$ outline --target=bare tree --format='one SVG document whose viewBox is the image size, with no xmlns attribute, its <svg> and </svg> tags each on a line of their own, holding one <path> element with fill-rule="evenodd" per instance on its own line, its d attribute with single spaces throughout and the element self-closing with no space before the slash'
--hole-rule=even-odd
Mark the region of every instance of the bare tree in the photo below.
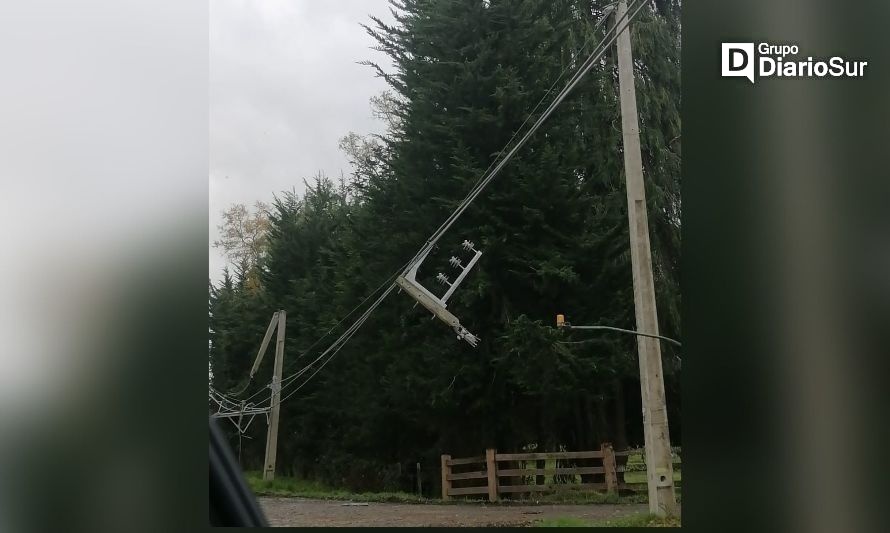
<svg viewBox="0 0 890 533">
<path fill-rule="evenodd" d="M 235 204 L 222 212 L 223 223 L 218 226 L 221 237 L 213 243 L 214 248 L 220 248 L 229 260 L 236 264 L 245 264 L 252 269 L 259 267 L 267 251 L 270 226 L 268 204 L 258 201 L 254 205 L 252 210 L 243 204 Z"/>
</svg>

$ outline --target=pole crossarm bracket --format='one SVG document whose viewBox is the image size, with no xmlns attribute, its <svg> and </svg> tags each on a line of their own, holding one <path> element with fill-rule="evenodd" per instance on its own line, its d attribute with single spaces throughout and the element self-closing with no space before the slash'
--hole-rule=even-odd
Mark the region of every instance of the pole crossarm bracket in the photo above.
<svg viewBox="0 0 890 533">
<path fill-rule="evenodd" d="M 453 293 L 482 255 L 481 251 L 475 250 L 473 243 L 465 240 L 462 246 L 466 250 L 474 252 L 472 259 L 465 265 L 456 257 L 451 257 L 450 264 L 461 271 L 453 283 L 442 272 L 438 276 L 439 281 L 448 287 L 446 293 L 440 298 L 434 294 L 416 280 L 417 270 L 432 248 L 428 247 L 402 274 L 396 278 L 396 284 L 420 304 L 453 329 L 457 335 L 458 339 L 462 339 L 474 347 L 478 346 L 479 338 L 468 331 L 456 316 L 446 309 L 446 301 Z"/>
</svg>

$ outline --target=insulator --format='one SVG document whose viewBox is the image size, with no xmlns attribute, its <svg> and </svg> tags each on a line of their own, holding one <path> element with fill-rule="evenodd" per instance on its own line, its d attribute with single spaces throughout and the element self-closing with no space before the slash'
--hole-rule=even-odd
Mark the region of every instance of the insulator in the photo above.
<svg viewBox="0 0 890 533">
<path fill-rule="evenodd" d="M 454 256 L 452 256 L 449 261 L 451 265 L 455 268 L 461 268 L 464 266 L 463 265 L 460 259 Z"/>
<path fill-rule="evenodd" d="M 463 241 L 462 245 L 465 250 L 473 250 L 474 248 L 474 244 L 472 241 L 466 240 L 464 241 Z"/>
<path fill-rule="evenodd" d="M 439 272 L 436 279 L 441 283 L 444 285 L 450 285 L 450 281 L 448 277 L 444 274 Z"/>
</svg>

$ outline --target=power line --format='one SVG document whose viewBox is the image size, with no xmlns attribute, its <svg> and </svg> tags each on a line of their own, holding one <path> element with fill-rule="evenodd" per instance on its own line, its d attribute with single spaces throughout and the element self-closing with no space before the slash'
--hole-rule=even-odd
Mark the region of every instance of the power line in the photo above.
<svg viewBox="0 0 890 533">
<path fill-rule="evenodd" d="M 301 356 L 307 353 L 318 344 L 321 340 L 327 336 L 351 316 L 375 294 L 385 286 L 392 283 L 397 274 L 393 274 L 379 285 L 350 311 L 333 326 L 307 348 L 303 352 Z"/>
<path fill-rule="evenodd" d="M 291 396 L 301 388 L 319 372 L 340 350 L 351 338 L 355 333 L 364 323 L 375 309 L 377 308 L 396 286 L 392 283 L 339 338 L 315 359 L 300 370 L 292 375 L 282 380 L 281 387 L 282 392 L 288 387 L 295 383 L 298 378 L 310 370 L 315 364 L 326 356 L 329 356 L 325 362 L 293 391 L 279 401 L 282 402 Z M 271 395 L 262 401 L 271 400 Z"/>
<path fill-rule="evenodd" d="M 281 401 L 283 402 L 292 396 L 304 386 L 319 372 L 328 364 L 339 351 L 350 339 L 361 326 L 367 320 L 371 313 L 376 308 L 376 304 L 374 307 L 370 308 L 366 314 L 361 318 L 356 327 L 318 368 L 305 380 L 285 397 Z M 393 284 L 381 297 L 380 302 L 396 287 Z"/>
<path fill-rule="evenodd" d="M 499 157 L 503 154 L 523 129 L 538 109 L 543 103 L 559 82 L 572 67 L 572 65 L 567 65 L 542 96 L 531 111 L 527 115 L 525 119 L 520 126 L 516 129 L 511 137 L 500 151 L 496 153 L 499 155 L 493 159 L 477 180 L 464 199 L 461 203 L 466 202 L 477 189 L 479 185 L 486 177 L 488 173 L 497 162 Z M 603 15 L 591 31 L 595 32 L 608 18 Z M 592 40 L 586 40 L 579 50 L 579 54 L 585 50 L 591 44 Z M 409 263 L 410 266 L 420 254 L 419 252 Z M 447 220 L 435 231 L 437 232 L 443 228 Z"/>
<path fill-rule="evenodd" d="M 531 137 L 577 85 L 583 77 L 602 57 L 607 49 L 616 41 L 618 36 L 638 14 L 648 0 L 638 0 L 623 16 L 624 20 L 616 19 L 616 23 L 605 32 L 604 37 L 594 51 L 584 62 L 569 81 L 542 114 L 513 147 L 475 187 L 453 213 L 443 222 L 409 263 L 410 266 L 420 257 L 430 250 L 436 243 L 463 213 L 467 208 L 526 142 Z"/>
<path fill-rule="evenodd" d="M 403 266 L 378 286 L 351 310 L 321 336 L 312 343 L 308 348 L 304 349 L 297 359 L 307 354 L 335 329 L 348 319 L 352 315 L 373 296 L 389 283 L 391 285 L 393 280 L 404 267 Z M 252 395 L 244 400 L 248 401 L 262 393 L 271 386 L 271 381 Z M 282 384 L 289 379 L 298 376 L 300 372 L 282 380 Z M 288 367 L 293 368 L 293 363 Z"/>
<path fill-rule="evenodd" d="M 390 284 L 381 296 L 342 334 L 317 358 L 294 374 L 282 380 L 281 392 L 309 370 L 311 366 L 329 354 L 329 358 L 293 391 L 282 399 L 279 403 L 289 398 L 317 374 L 340 350 L 395 287 L 392 280 L 430 250 L 526 142 L 532 136 L 601 58 L 608 49 L 648 2 L 648 0 L 637 0 L 604 34 L 603 38 L 541 115 L 506 154 L 492 162 L 468 194 L 455 210 L 438 228 L 408 263 L 379 286 L 343 318 L 303 352 L 304 355 L 351 315 L 383 287 Z M 555 85 L 568 69 L 564 70 L 500 152 L 503 154 Z M 595 26 L 594 31 L 603 23 L 604 18 Z M 262 389 L 249 398 L 257 396 Z"/>
<path fill-rule="evenodd" d="M 583 63 L 542 114 L 520 140 L 496 165 L 488 174 L 483 176 L 458 207 L 427 241 L 421 249 L 404 268 L 408 268 L 421 256 L 433 246 L 500 171 L 578 84 L 583 77 L 601 59 L 605 52 L 615 41 L 619 35 L 639 13 L 648 0 L 638 0 L 605 34 L 603 38 L 591 54 Z M 307 371 L 309 367 L 322 358 L 333 348 L 337 346 L 329 358 L 322 367 L 340 350 L 383 299 L 395 287 L 391 285 L 387 291 L 365 313 L 360 319 L 318 358 L 289 379 L 295 379 Z M 318 373 L 320 367 L 300 385 L 281 401 L 290 397 Z M 501 152 L 506 149 L 522 128 L 521 126 Z M 536 109 L 551 90 L 552 85 L 535 108 Z M 534 109 L 523 123 L 523 127 L 534 112 Z M 556 82 L 566 73 L 565 69 Z M 598 28 L 606 16 L 594 28 Z"/>
<path fill-rule="evenodd" d="M 609 326 L 582 326 L 569 325 L 563 326 L 567 329 L 596 330 L 606 330 L 624 333 L 663 340 L 674 344 L 677 346 L 683 346 L 680 342 L 671 338 L 659 335 L 645 333 L 637 331 Z M 595 339 L 587 339 L 589 340 L 575 341 L 561 341 L 562 344 L 569 344 L 589 342 L 593 341 Z"/>
</svg>

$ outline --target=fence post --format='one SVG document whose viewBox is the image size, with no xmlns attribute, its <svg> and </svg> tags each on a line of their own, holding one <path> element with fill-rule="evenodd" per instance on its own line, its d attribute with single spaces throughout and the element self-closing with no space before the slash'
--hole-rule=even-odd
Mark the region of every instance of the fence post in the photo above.
<svg viewBox="0 0 890 533">
<path fill-rule="evenodd" d="M 447 501 L 450 499 L 449 492 L 451 488 L 451 482 L 449 478 L 451 470 L 449 463 L 451 456 L 442 454 L 441 459 L 441 475 L 442 493 L 441 497 L 443 501 Z"/>
<path fill-rule="evenodd" d="M 421 462 L 416 462 L 416 472 L 417 490 L 418 496 L 423 497 L 422 487 L 421 466 Z"/>
<path fill-rule="evenodd" d="M 496 449 L 486 449 L 486 465 L 488 489 L 488 495 L 489 501 L 494 502 L 498 500 L 498 481 L 497 472 Z"/>
<path fill-rule="evenodd" d="M 606 487 L 608 492 L 614 492 L 617 488 L 618 481 L 617 478 L 617 467 L 613 448 L 611 443 L 602 443 L 601 447 L 605 478 Z"/>
</svg>

